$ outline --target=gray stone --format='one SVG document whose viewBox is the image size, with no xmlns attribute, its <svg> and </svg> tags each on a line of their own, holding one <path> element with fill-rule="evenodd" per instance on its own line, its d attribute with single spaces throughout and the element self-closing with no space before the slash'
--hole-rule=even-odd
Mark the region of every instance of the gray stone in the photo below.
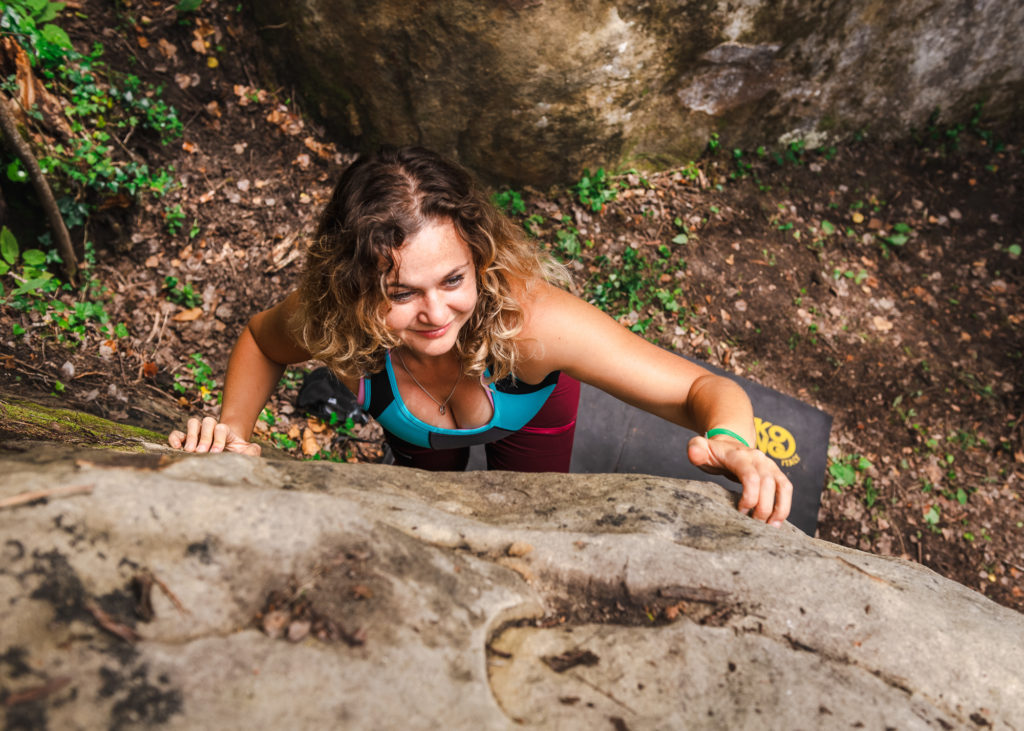
<svg viewBox="0 0 1024 731">
<path fill-rule="evenodd" d="M 395 467 L 261 460 L 231 455 L 187 456 L 159 450 L 132 454 L 22 442 L 0 443 L 0 500 L 32 488 L 78 486 L 92 491 L 0 510 L 0 694 L 7 725 L 40 728 L 281 728 L 425 728 L 598 727 L 659 728 L 966 727 L 982 723 L 1013 729 L 1024 716 L 1024 617 L 916 564 L 870 555 L 808 538 L 794 528 L 772 529 L 737 513 L 728 492 L 712 484 L 633 475 L 433 474 Z"/>
<path fill-rule="evenodd" d="M 1009 123 L 1019 112 L 1024 82 L 1023 3 L 924 0 L 890 3 L 868 0 L 824 4 L 808 0 L 780 3 L 757 0 L 732 2 L 517 0 L 489 3 L 460 0 L 437 3 L 378 2 L 371 5 L 351 0 L 265 0 L 251 6 L 278 69 L 295 83 L 333 132 L 345 142 L 369 148 L 381 142 L 423 144 L 457 157 L 492 181 L 545 185 L 577 178 L 584 167 L 668 166 L 696 158 L 716 131 L 731 148 L 802 141 L 809 149 L 865 130 L 879 137 L 905 136 L 910 126 L 925 127 L 930 113 L 939 108 L 947 120 L 966 121 L 972 103 L 986 102 L 986 114 L 997 123 Z"/>
</svg>

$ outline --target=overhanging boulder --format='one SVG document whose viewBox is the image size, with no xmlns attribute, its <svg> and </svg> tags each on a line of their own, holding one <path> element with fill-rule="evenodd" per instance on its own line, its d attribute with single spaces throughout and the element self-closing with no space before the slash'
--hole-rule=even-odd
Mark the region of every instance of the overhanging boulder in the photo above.
<svg viewBox="0 0 1024 731">
<path fill-rule="evenodd" d="M 187 456 L 156 450 L 134 454 L 8 441 L 1 446 L 0 500 L 34 488 L 77 488 L 46 500 L 0 510 L 3 558 L 0 568 L 0 700 L 8 726 L 97 728 L 166 725 L 173 728 L 334 727 L 358 728 L 695 727 L 1011 727 L 1024 715 L 1024 617 L 913 563 L 870 555 L 806 537 L 792 528 L 772 529 L 736 513 L 730 494 L 715 485 L 636 475 L 431 474 L 404 468 L 252 459 L 233 455 Z"/>
<path fill-rule="evenodd" d="M 794 142 L 811 148 L 866 132 L 877 137 L 906 137 L 910 127 L 925 128 L 933 111 L 940 108 L 946 123 L 967 121 L 972 104 L 986 102 L 986 117 L 1008 126 L 1019 114 L 1024 81 L 1023 4 L 1012 2 L 965 3 L 954 0 L 908 0 L 898 3 L 857 0 L 842 3 L 745 1 L 741 2 L 518 0 L 484 3 L 467 0 L 425 3 L 384 0 L 370 4 L 348 0 L 267 0 L 249 5 L 280 75 L 287 76 L 338 139 L 365 149 L 380 143 L 423 144 L 458 158 L 485 177 L 501 183 L 545 185 L 577 179 L 585 166 L 666 167 L 698 158 L 715 132 L 732 148 Z"/>
</svg>

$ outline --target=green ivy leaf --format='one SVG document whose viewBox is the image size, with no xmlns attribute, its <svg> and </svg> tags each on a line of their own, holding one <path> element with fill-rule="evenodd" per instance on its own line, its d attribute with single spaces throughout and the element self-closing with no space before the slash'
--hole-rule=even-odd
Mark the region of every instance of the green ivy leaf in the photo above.
<svg viewBox="0 0 1024 731">
<path fill-rule="evenodd" d="M 25 182 L 28 178 L 28 174 L 23 168 L 20 160 L 14 160 L 6 167 L 6 174 L 9 180 L 13 182 Z"/>
<path fill-rule="evenodd" d="M 46 255 L 43 251 L 36 249 L 30 249 L 22 253 L 23 260 L 28 265 L 34 267 L 43 267 L 46 263 Z"/>
<path fill-rule="evenodd" d="M 836 463 L 829 466 L 829 473 L 837 484 L 841 486 L 848 486 L 854 484 L 856 477 L 856 473 L 854 467 L 850 465 L 841 463 Z"/>
<path fill-rule="evenodd" d="M 5 225 L 0 231 L 0 255 L 9 265 L 13 266 L 17 259 L 19 251 L 17 240 L 11 231 Z"/>
<path fill-rule="evenodd" d="M 53 24 L 45 24 L 42 30 L 42 37 L 51 44 L 64 49 L 72 49 L 72 44 L 66 32 L 58 26 Z"/>
<path fill-rule="evenodd" d="M 47 23 L 57 17 L 58 14 L 66 7 L 66 3 L 56 2 L 44 2 L 42 5 L 42 11 L 36 19 L 36 23 Z"/>
</svg>

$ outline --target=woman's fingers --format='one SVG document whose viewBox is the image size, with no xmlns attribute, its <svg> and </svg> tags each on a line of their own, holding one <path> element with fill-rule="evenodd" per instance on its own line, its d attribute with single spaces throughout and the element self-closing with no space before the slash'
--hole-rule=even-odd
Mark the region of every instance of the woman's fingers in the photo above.
<svg viewBox="0 0 1024 731">
<path fill-rule="evenodd" d="M 201 424 L 198 442 L 195 451 L 199 453 L 204 453 L 209 451 L 213 441 L 214 430 L 217 424 L 217 420 L 212 417 L 204 417 Z"/>
<path fill-rule="evenodd" d="M 201 423 L 198 418 L 193 417 L 188 420 L 186 429 L 187 433 L 186 439 L 183 447 L 185 451 L 192 452 L 196 451 L 197 446 L 200 434 Z"/>
<path fill-rule="evenodd" d="M 188 419 L 186 431 L 174 430 L 168 435 L 168 442 L 171 447 L 189 452 L 206 453 L 233 452 L 257 457 L 261 455 L 261 447 L 238 436 L 228 424 L 218 422 L 214 417 L 206 417 L 201 420 L 195 417 Z"/>
<path fill-rule="evenodd" d="M 775 509 L 767 520 L 771 525 L 779 526 L 788 517 L 791 509 L 793 486 L 789 479 L 783 475 L 781 481 L 776 480 L 776 496 Z"/>
<path fill-rule="evenodd" d="M 217 423 L 213 430 L 210 452 L 214 453 L 218 453 L 223 451 L 228 438 L 231 434 L 231 429 L 227 424 Z"/>
<path fill-rule="evenodd" d="M 699 436 L 692 438 L 688 446 L 688 456 L 694 465 L 709 473 L 730 475 L 742 485 L 742 492 L 738 505 L 738 510 L 749 514 L 756 519 L 780 526 L 789 514 L 792 498 L 792 484 L 774 461 L 758 450 L 745 447 L 729 440 L 710 440 Z"/>
</svg>

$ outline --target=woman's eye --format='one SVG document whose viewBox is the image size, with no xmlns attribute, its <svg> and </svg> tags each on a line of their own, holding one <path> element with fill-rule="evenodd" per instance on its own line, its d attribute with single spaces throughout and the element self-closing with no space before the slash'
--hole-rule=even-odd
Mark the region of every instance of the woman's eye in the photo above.
<svg viewBox="0 0 1024 731">
<path fill-rule="evenodd" d="M 390 293 L 389 298 L 394 302 L 401 303 L 410 301 L 412 297 L 412 293 L 407 291 L 402 291 L 398 292 L 394 292 Z"/>
<path fill-rule="evenodd" d="M 450 279 L 445 280 L 445 284 L 448 286 L 453 287 L 460 285 L 464 280 L 464 275 L 460 274 L 449 278 Z"/>
</svg>

